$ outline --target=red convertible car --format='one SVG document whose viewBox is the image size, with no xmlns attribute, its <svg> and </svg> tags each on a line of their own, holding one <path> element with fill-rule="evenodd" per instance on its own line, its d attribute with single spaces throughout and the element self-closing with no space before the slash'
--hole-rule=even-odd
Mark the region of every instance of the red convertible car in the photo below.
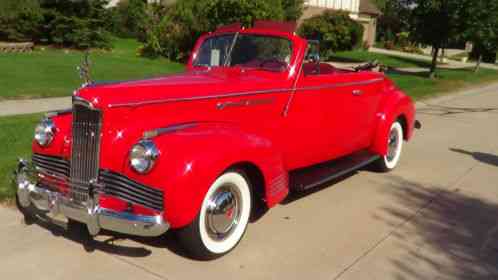
<svg viewBox="0 0 498 280">
<path fill-rule="evenodd" d="M 352 70 L 339 69 L 320 61 L 315 42 L 298 37 L 289 25 L 267 22 L 257 22 L 248 29 L 235 25 L 223 27 L 198 39 L 184 73 L 143 80 L 87 84 L 75 92 L 71 110 L 49 113 L 35 129 L 31 161 L 21 160 L 16 173 L 17 203 L 26 220 L 32 220 L 42 215 L 67 218 L 69 226 L 82 226 L 95 236 L 103 229 L 138 236 L 161 236 L 169 229 L 175 229 L 180 241 L 193 258 L 208 259 L 220 256 L 232 250 L 242 237 L 255 211 L 276 206 L 292 191 L 307 190 L 369 164 L 381 171 L 390 171 L 398 165 L 403 145 L 420 125 L 414 118 L 414 103 L 383 74 L 371 71 L 369 65 Z"/>
</svg>

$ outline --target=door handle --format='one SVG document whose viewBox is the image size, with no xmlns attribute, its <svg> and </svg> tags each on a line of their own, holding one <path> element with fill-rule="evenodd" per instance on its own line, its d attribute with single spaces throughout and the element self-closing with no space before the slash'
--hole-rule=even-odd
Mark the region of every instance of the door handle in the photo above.
<svg viewBox="0 0 498 280">
<path fill-rule="evenodd" d="M 361 90 L 353 90 L 352 93 L 354 96 L 359 96 L 363 94 L 363 91 Z"/>
</svg>

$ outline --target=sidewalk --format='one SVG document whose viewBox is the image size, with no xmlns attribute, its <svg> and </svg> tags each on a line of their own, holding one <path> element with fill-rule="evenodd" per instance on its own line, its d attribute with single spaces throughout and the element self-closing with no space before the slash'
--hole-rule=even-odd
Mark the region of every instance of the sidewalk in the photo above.
<svg viewBox="0 0 498 280">
<path fill-rule="evenodd" d="M 45 112 L 66 109 L 71 107 L 71 97 L 61 97 L 57 98 L 32 99 L 20 100 L 16 100 L 0 101 L 0 117 L 2 116 L 17 115 L 28 114 Z"/>
<path fill-rule="evenodd" d="M 395 56 L 414 59 L 427 61 L 431 61 L 433 59 L 429 56 L 416 54 L 406 53 L 403 52 L 372 47 L 369 50 L 370 52 Z M 453 60 L 448 60 L 448 64 L 444 66 L 447 68 L 460 68 L 475 67 L 475 63 L 465 63 Z M 487 63 L 482 63 L 481 66 L 483 68 L 495 70 L 498 70 L 498 65 L 495 65 Z"/>
</svg>

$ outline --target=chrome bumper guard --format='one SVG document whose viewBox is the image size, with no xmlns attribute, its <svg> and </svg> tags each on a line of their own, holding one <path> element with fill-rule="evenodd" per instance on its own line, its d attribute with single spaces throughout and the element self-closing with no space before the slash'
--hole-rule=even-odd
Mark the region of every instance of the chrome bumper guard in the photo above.
<svg viewBox="0 0 498 280">
<path fill-rule="evenodd" d="M 42 212 L 53 218 L 61 216 L 86 224 L 91 235 L 96 235 L 103 229 L 131 235 L 153 237 L 164 234 L 169 228 L 169 224 L 163 219 L 162 215 L 152 216 L 136 215 L 126 212 L 118 212 L 114 210 L 100 207 L 97 202 L 90 201 L 87 205 L 82 205 L 75 203 L 69 198 L 58 192 L 52 191 L 46 188 L 40 187 L 38 180 L 38 172 L 30 162 L 20 159 L 15 175 L 15 183 L 17 187 L 17 196 L 20 207 L 27 208 L 33 205 L 37 210 Z"/>
</svg>

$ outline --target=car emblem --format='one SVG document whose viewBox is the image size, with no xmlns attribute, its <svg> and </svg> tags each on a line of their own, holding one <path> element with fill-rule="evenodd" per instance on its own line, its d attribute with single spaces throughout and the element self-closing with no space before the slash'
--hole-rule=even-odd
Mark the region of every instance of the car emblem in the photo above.
<svg viewBox="0 0 498 280">
<path fill-rule="evenodd" d="M 90 62 L 89 55 L 90 57 L 90 53 L 87 49 L 85 52 L 83 60 L 80 66 L 77 67 L 77 69 L 79 73 L 80 78 L 83 79 L 84 83 L 83 83 L 82 87 L 86 87 L 88 85 L 93 83 L 92 79 L 91 81 L 90 70 Z"/>
</svg>

